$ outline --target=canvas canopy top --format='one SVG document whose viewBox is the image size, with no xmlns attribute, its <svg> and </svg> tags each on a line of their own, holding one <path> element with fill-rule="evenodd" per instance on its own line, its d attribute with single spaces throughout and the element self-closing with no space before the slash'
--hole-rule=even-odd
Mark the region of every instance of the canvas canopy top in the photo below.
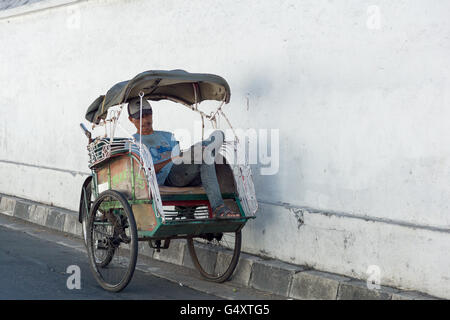
<svg viewBox="0 0 450 320">
<path fill-rule="evenodd" d="M 222 101 L 227 104 L 230 100 L 230 89 L 228 83 L 221 77 L 216 75 L 210 74 L 190 73 L 183 70 L 173 70 L 169 71 L 155 70 L 140 73 L 132 79 L 118 83 L 109 89 L 106 94 L 98 97 L 89 107 L 85 116 L 86 120 L 93 123 L 98 124 L 101 119 L 105 119 L 109 108 L 126 102 L 133 98 L 137 98 L 142 91 L 146 100 L 157 101 L 167 99 L 189 106 L 192 106 L 206 100 L 211 100 Z"/>
</svg>

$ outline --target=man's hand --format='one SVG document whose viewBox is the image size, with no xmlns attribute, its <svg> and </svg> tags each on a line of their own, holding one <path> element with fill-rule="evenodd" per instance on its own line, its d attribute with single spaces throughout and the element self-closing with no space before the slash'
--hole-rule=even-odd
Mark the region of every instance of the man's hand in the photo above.
<svg viewBox="0 0 450 320">
<path fill-rule="evenodd" d="M 158 173 L 159 173 L 164 166 L 175 159 L 180 158 L 182 157 L 180 156 L 177 156 L 170 158 L 157 164 L 154 164 L 155 172 Z"/>
</svg>

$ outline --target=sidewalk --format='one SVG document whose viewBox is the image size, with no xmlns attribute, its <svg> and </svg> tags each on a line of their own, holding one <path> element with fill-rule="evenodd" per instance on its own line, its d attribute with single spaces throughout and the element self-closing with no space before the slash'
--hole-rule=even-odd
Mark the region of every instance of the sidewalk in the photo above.
<svg viewBox="0 0 450 320">
<path fill-rule="evenodd" d="M 425 300 L 437 298 L 413 291 L 404 291 L 397 289 L 383 286 L 378 290 L 371 290 L 367 288 L 366 282 L 330 273 L 313 270 L 302 266 L 289 264 L 276 260 L 269 260 L 246 254 L 241 252 L 239 263 L 233 276 L 227 284 L 244 288 L 255 289 L 268 294 L 260 296 L 272 299 L 306 299 L 347 300 Z M 0 194 L 0 213 L 17 218 L 58 231 L 67 233 L 80 238 L 82 233 L 81 225 L 78 221 L 78 212 L 50 206 L 11 196 Z M 204 281 L 189 278 L 194 268 L 185 241 L 178 240 L 171 242 L 170 248 L 157 252 L 149 247 L 147 242 L 139 242 L 139 255 L 147 259 L 143 259 L 144 263 L 137 267 L 147 271 L 156 270 L 164 270 L 164 268 L 154 268 L 158 262 L 172 264 L 178 275 L 174 276 L 175 272 L 160 272 L 156 275 L 177 282 L 180 276 L 195 289 L 206 292 L 212 288 Z M 210 261 L 214 266 L 229 257 L 221 253 L 209 252 L 205 254 L 215 257 Z M 232 299 L 245 299 L 245 289 L 242 296 L 234 294 L 224 297 Z"/>
</svg>

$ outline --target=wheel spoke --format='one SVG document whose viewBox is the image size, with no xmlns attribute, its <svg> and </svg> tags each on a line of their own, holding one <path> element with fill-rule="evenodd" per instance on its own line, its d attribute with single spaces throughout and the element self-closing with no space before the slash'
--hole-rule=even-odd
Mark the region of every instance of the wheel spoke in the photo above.
<svg viewBox="0 0 450 320">
<path fill-rule="evenodd" d="M 118 191 L 108 190 L 101 194 L 94 203 L 91 212 L 89 227 L 88 240 L 89 245 L 88 249 L 91 257 L 91 267 L 97 280 L 103 288 L 116 292 L 122 290 L 127 285 L 131 278 L 135 267 L 137 255 L 137 233 L 135 221 L 130 207 L 126 199 Z"/>
</svg>

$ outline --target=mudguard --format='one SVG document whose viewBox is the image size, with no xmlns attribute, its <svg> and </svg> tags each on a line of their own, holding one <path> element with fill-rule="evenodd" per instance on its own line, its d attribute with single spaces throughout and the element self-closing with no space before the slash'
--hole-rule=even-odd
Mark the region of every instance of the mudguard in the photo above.
<svg viewBox="0 0 450 320">
<path fill-rule="evenodd" d="M 81 224 L 82 222 L 82 209 L 84 205 L 84 190 L 86 189 L 88 185 L 92 180 L 92 176 L 90 176 L 86 178 L 82 186 L 80 199 L 79 208 L 79 219 L 78 219 Z"/>
</svg>

